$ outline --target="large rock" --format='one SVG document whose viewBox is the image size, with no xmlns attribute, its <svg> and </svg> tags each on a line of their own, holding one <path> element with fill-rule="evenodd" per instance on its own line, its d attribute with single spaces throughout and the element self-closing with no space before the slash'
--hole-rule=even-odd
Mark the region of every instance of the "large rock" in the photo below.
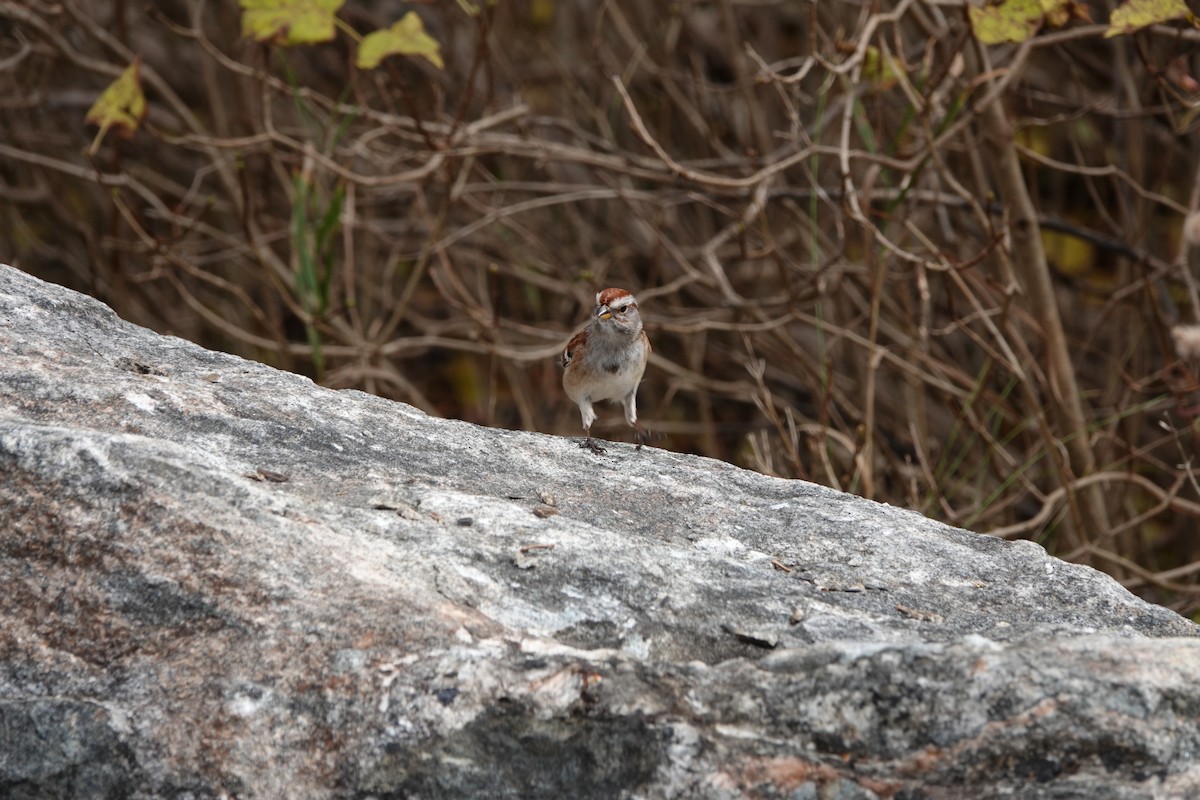
<svg viewBox="0 0 1200 800">
<path fill-rule="evenodd" d="M 0 266 L 0 796 L 19 798 L 289 798 L 1186 797 L 1200 793 L 1200 642 L 1195 624 L 1137 599 L 1099 572 L 1055 560 L 1035 544 L 995 540 L 811 484 L 773 479 L 697 457 L 615 444 L 600 458 L 561 437 L 478 428 L 353 391 L 329 391 L 304 379 L 126 324 L 93 300 Z"/>
</svg>

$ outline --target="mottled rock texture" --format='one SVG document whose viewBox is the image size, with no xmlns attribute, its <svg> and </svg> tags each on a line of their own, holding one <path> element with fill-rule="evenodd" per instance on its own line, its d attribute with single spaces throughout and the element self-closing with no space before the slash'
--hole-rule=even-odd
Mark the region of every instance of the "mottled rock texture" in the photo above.
<svg viewBox="0 0 1200 800">
<path fill-rule="evenodd" d="M 580 450 L 574 440 L 434 419 L 402 404 L 340 390 L 129 325 L 93 300 L 0 266 L 0 796 L 15 798 L 1147 798 L 1200 796 L 1200 642 L 1195 624 L 1135 598 L 1099 572 L 1057 561 L 1034 544 L 999 541 L 807 483 L 773 479 L 696 457 L 614 443 L 604 457 Z"/>
</svg>

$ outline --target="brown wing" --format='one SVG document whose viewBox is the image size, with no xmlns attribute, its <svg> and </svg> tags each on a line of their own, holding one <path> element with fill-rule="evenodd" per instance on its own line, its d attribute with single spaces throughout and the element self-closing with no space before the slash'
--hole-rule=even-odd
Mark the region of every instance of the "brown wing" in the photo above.
<svg viewBox="0 0 1200 800">
<path fill-rule="evenodd" d="M 568 343 L 562 355 L 561 364 L 564 369 L 570 364 L 575 352 L 586 342 L 587 334 L 586 329 L 576 334 Z"/>
</svg>

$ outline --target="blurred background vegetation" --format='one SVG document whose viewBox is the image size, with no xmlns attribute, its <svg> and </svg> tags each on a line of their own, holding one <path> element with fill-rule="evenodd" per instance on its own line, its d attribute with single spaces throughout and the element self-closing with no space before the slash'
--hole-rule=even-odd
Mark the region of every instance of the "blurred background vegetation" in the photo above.
<svg viewBox="0 0 1200 800">
<path fill-rule="evenodd" d="M 979 531 L 1040 541 L 1053 553 L 1107 570 L 1138 594 L 1194 615 L 1200 607 L 1200 487 L 1195 472 L 1198 304 L 1183 223 L 1199 204 L 1200 31 L 1186 16 L 1106 37 L 1113 2 L 1067 2 L 1015 41 L 985 45 L 974 35 L 966 4 L 953 0 L 676 0 L 537 0 L 344 3 L 331 40 L 292 47 L 243 35 L 242 9 L 230 0 L 0 2 L 0 260 L 102 299 L 128 320 L 214 348 L 479 424 L 579 436 L 578 411 L 561 395 L 556 355 L 588 314 L 596 289 L 620 285 L 637 293 L 655 350 L 638 404 L 662 446 L 837 487 Z M 355 66 L 359 39 L 414 10 L 440 48 L 440 58 L 389 57 L 374 71 Z M 135 61 L 148 113 L 128 138 L 84 123 L 89 107 Z M 626 436 L 617 408 L 601 409 L 600 435 Z"/>
</svg>

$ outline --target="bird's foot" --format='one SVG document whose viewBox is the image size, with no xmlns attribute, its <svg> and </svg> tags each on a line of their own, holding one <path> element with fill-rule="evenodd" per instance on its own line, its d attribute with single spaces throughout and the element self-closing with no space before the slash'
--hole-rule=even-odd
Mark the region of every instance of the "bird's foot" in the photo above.
<svg viewBox="0 0 1200 800">
<path fill-rule="evenodd" d="M 597 442 L 589 435 L 579 446 L 584 449 L 588 449 L 597 454 L 606 454 L 606 449 Z"/>
<path fill-rule="evenodd" d="M 637 444 L 635 450 L 641 450 L 644 444 L 648 444 L 655 439 L 661 438 L 661 435 L 653 434 L 641 425 L 635 425 L 635 437 Z"/>
</svg>

